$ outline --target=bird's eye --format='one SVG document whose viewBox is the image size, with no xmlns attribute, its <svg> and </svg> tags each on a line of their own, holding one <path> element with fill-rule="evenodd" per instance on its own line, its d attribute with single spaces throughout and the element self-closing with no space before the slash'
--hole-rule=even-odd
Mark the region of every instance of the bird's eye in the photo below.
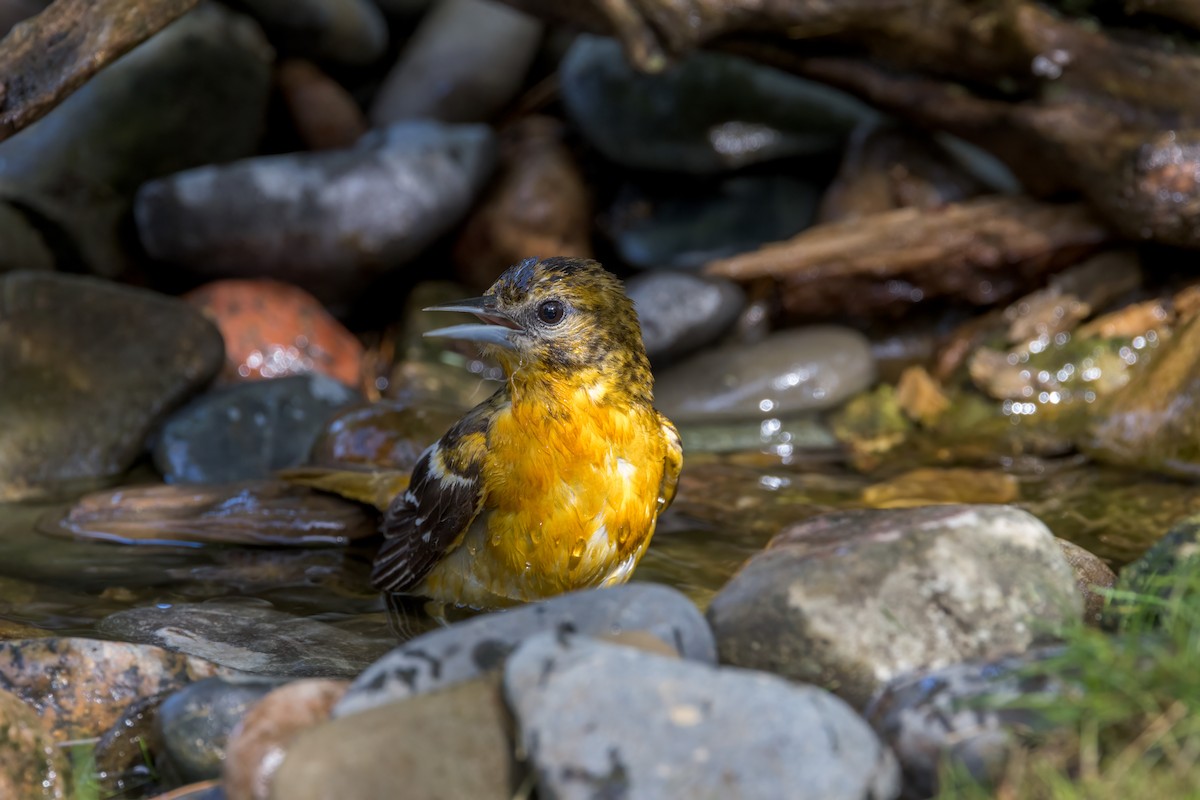
<svg viewBox="0 0 1200 800">
<path fill-rule="evenodd" d="M 562 321 L 565 315 L 565 308 L 562 302 L 555 300 L 548 300 L 541 303 L 537 309 L 537 316 L 540 321 L 547 325 L 555 325 Z"/>
</svg>

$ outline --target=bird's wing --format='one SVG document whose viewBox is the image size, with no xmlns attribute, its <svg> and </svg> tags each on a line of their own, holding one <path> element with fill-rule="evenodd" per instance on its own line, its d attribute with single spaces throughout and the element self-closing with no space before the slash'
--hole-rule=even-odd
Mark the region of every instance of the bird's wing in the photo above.
<svg viewBox="0 0 1200 800">
<path fill-rule="evenodd" d="M 402 592 L 417 586 L 439 561 L 459 546 L 468 528 L 482 508 L 484 500 L 482 473 L 486 452 L 488 428 L 497 408 L 498 395 L 474 408 L 423 453 L 415 467 L 407 490 L 396 496 L 386 511 L 381 525 L 384 541 L 375 559 L 371 576 L 372 584 L 381 591 Z"/>
<path fill-rule="evenodd" d="M 681 440 L 678 431 L 673 423 L 661 413 L 656 411 L 667 446 L 664 462 L 664 471 L 659 493 L 659 512 L 665 510 L 672 502 L 675 496 L 679 477 L 683 461 L 683 452 Z"/>
</svg>

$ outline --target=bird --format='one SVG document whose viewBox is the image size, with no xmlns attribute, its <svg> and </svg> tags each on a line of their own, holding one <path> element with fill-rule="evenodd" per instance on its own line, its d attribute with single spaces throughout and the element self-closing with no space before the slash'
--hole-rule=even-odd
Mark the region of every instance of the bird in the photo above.
<svg viewBox="0 0 1200 800">
<path fill-rule="evenodd" d="M 638 316 L 619 279 L 594 260 L 564 257 L 528 258 L 508 268 L 482 296 L 423 310 L 472 313 L 478 322 L 435 329 L 424 334 L 476 343 L 501 366 L 506 380 L 494 394 L 464 415 L 420 455 L 406 487 L 390 502 L 379 525 L 384 539 L 372 566 L 371 583 L 384 594 L 420 596 L 441 606 L 489 610 L 530 602 L 578 589 L 616 585 L 627 581 L 647 548 L 660 515 L 673 501 L 684 456 L 678 430 L 653 404 L 653 378 L 643 344 Z"/>
</svg>

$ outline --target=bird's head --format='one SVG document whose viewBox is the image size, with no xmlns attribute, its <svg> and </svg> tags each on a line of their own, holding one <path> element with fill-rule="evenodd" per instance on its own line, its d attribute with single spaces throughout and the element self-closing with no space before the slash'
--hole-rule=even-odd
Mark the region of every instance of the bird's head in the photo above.
<svg viewBox="0 0 1200 800">
<path fill-rule="evenodd" d="M 528 259 L 508 269 L 483 296 L 425 309 L 429 311 L 467 312 L 476 316 L 480 322 L 432 330 L 425 335 L 480 342 L 501 364 L 510 377 L 520 368 L 542 371 L 549 375 L 579 375 L 595 370 L 622 380 L 650 379 L 637 315 L 619 280 L 594 260 L 557 257 L 544 259 Z"/>
</svg>

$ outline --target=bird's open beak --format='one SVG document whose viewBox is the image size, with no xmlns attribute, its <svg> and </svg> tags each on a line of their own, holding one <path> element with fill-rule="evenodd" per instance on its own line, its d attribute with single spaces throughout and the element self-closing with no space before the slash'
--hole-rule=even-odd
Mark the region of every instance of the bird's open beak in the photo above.
<svg viewBox="0 0 1200 800">
<path fill-rule="evenodd" d="M 496 308 L 495 299 L 490 297 L 479 297 L 454 302 L 448 304 L 424 308 L 423 311 L 436 311 L 459 312 L 473 314 L 481 321 L 477 324 L 463 324 L 427 331 L 423 336 L 430 337 L 440 337 L 479 342 L 511 349 L 516 347 L 510 336 L 516 331 L 521 331 L 522 327 L 506 314 Z"/>
</svg>

